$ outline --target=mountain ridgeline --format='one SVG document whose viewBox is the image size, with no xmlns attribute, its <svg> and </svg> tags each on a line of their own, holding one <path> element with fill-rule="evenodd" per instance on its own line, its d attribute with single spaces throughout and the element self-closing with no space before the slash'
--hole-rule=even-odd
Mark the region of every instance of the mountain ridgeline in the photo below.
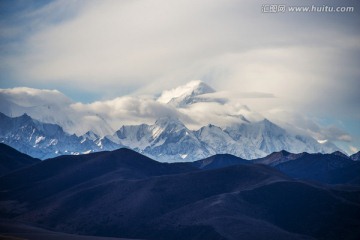
<svg viewBox="0 0 360 240">
<path fill-rule="evenodd" d="M 126 113 L 129 109 L 113 109 L 114 114 L 108 114 L 89 109 L 81 110 L 80 106 L 58 91 L 23 88 L 12 90 L 0 91 L 0 141 L 24 153 L 36 158 L 45 159 L 62 155 L 74 155 L 102 151 L 109 151 L 124 147 L 132 149 L 151 158 L 164 162 L 179 162 L 200 160 L 218 154 L 229 154 L 249 160 L 267 156 L 271 153 L 284 150 L 294 153 L 330 153 L 340 150 L 331 141 L 320 143 L 310 136 L 304 131 L 297 133 L 285 129 L 266 119 L 246 106 L 237 104 L 229 108 L 229 101 L 223 93 L 217 91 L 202 81 L 196 80 L 170 90 L 164 90 L 160 96 L 154 96 L 151 103 L 157 108 L 166 109 L 149 120 L 141 116 L 134 116 L 137 122 L 144 122 L 138 125 L 121 125 L 122 120 L 112 118 L 121 114 L 126 122 Z M 203 115 L 204 109 L 209 114 L 206 121 L 199 119 L 199 115 Z M 196 129 L 188 129 L 188 122 L 196 123 Z M 227 110 L 211 112 L 214 107 Z M 212 119 L 221 126 L 213 125 Z"/>
<path fill-rule="evenodd" d="M 42 161 L 37 161 L 21 166 L 0 177 L 0 215 L 16 226 L 26 224 L 30 226 L 42 227 L 53 234 L 61 236 L 65 233 L 133 239 L 294 239 L 360 239 L 360 163 L 338 152 L 330 154 L 295 154 L 283 151 L 273 153 L 265 157 L 251 161 L 245 160 L 229 154 L 219 154 L 199 161 L 178 163 L 163 163 L 155 161 L 130 149 L 123 148 L 113 151 L 106 151 L 81 155 L 66 155 Z M 25 156 L 7 146 L 0 144 L 1 149 L 5 149 L 7 160 Z M 28 233 L 9 235 L 36 239 L 28 229 Z"/>
<path fill-rule="evenodd" d="M 246 159 L 253 159 L 265 156 L 273 152 L 284 150 L 296 153 L 306 152 L 315 153 L 329 153 L 339 150 L 334 144 L 321 144 L 311 137 L 290 134 L 285 130 L 266 119 L 259 122 L 235 124 L 224 129 L 213 125 L 208 125 L 196 130 L 189 130 L 179 119 L 169 118 L 160 118 L 152 125 L 145 124 L 129 126 L 123 126 L 112 135 L 101 137 L 92 132 L 88 132 L 81 136 L 67 133 L 57 124 L 44 123 L 33 119 L 25 114 L 21 116 L 12 118 L 0 113 L 0 141 L 16 149 L 33 157 L 43 159 L 64 155 L 74 155 L 102 151 L 109 151 L 124 147 L 132 149 L 147 156 L 162 162 L 178 162 L 199 160 L 217 154 L 231 154 Z"/>
</svg>

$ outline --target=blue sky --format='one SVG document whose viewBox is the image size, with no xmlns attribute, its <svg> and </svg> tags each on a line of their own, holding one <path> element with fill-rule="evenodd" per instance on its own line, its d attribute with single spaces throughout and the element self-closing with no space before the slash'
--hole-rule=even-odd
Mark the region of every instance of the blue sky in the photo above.
<svg viewBox="0 0 360 240">
<path fill-rule="evenodd" d="M 360 12 L 359 1 L 306 0 L 276 1 L 225 0 L 173 1 L 158 0 L 120 1 L 108 0 L 32 1 L 24 0 L 6 1 L 2 0 L 0 6 L 0 88 L 10 88 L 24 86 L 43 89 L 57 89 L 75 101 L 86 103 L 112 99 L 119 96 L 132 95 L 158 94 L 163 90 L 182 85 L 194 79 L 201 79 L 218 90 L 231 92 L 234 96 L 246 93 L 264 93 L 275 97 L 268 99 L 239 99 L 245 104 L 264 115 L 278 120 L 298 122 L 306 129 L 305 121 L 300 122 L 293 116 L 300 116 L 319 125 L 323 135 L 331 138 L 348 151 L 360 148 L 360 109 L 358 89 L 360 89 L 360 30 Z M 354 6 L 354 13 L 261 13 L 263 4 L 282 4 L 298 6 Z M 352 138 L 340 138 L 347 135 Z"/>
</svg>

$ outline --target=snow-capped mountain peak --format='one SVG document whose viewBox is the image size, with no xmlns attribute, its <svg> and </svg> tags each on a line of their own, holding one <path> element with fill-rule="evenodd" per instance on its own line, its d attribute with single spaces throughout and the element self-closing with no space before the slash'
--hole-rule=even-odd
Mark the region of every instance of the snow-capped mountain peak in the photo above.
<svg viewBox="0 0 360 240">
<path fill-rule="evenodd" d="M 205 83 L 199 80 L 195 80 L 190 82 L 183 86 L 180 86 L 176 88 L 169 90 L 163 91 L 161 95 L 157 100 L 162 103 L 169 104 L 180 107 L 193 102 L 193 98 L 204 94 L 213 93 L 215 92 L 215 90 Z"/>
</svg>

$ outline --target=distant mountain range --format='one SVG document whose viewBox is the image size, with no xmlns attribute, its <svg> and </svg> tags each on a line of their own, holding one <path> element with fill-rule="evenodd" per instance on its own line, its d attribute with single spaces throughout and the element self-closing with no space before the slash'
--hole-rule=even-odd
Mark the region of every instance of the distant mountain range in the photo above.
<svg viewBox="0 0 360 240">
<path fill-rule="evenodd" d="M 354 161 L 338 152 L 331 154 L 294 154 L 282 151 L 254 161 L 248 161 L 225 153 L 194 162 L 176 163 L 160 163 L 129 149 L 119 149 L 114 151 L 108 151 L 76 156 L 63 156 L 33 163 L 0 177 L 0 215 L 11 223 L 12 228 L 24 228 L 24 224 L 36 225 L 36 229 L 30 227 L 21 235 L 15 232 L 7 234 L 32 239 L 32 231 L 39 232 L 39 227 L 58 232 L 77 234 L 138 239 L 176 239 L 180 240 L 205 239 L 306 239 L 331 240 L 340 239 L 351 240 L 360 238 L 360 191 L 359 172 L 360 162 Z M 8 158 L 16 159 L 20 154 L 15 150 L 0 144 L 0 149 L 6 149 Z"/>
<path fill-rule="evenodd" d="M 81 136 L 67 133 L 57 124 L 44 123 L 33 119 L 26 114 L 12 118 L 0 113 L 0 141 L 16 149 L 33 157 L 43 159 L 64 155 L 74 155 L 107 150 L 113 150 L 123 147 L 127 147 L 159 161 L 169 162 L 192 161 L 202 159 L 217 154 L 230 154 L 247 159 L 253 159 L 265 156 L 273 152 L 284 150 L 296 153 L 306 152 L 313 153 L 329 153 L 340 150 L 330 143 L 321 144 L 311 137 L 292 134 L 283 129 L 266 119 L 258 122 L 237 124 L 224 129 L 213 125 L 204 126 L 198 130 L 189 130 L 179 119 L 169 118 L 160 118 L 152 125 L 145 124 L 122 127 L 112 135 L 101 137 L 92 132 L 88 132 Z"/>
<path fill-rule="evenodd" d="M 0 90 L 0 141 L 16 149 L 33 157 L 43 159 L 66 154 L 74 155 L 107 150 L 113 150 L 123 147 L 127 147 L 154 159 L 165 162 L 193 161 L 205 158 L 217 154 L 231 154 L 246 159 L 253 159 L 265 156 L 273 152 L 284 150 L 294 153 L 330 153 L 341 150 L 329 141 L 320 143 L 305 133 L 294 133 L 285 129 L 262 117 L 252 117 L 257 115 L 244 105 L 235 111 L 219 111 L 213 117 L 221 120 L 221 126 L 210 124 L 203 126 L 188 128 L 189 121 L 194 121 L 213 108 L 225 109 L 228 100 L 202 81 L 193 81 L 185 85 L 171 90 L 164 90 L 161 95 L 153 99 L 147 104 L 140 106 L 126 99 L 88 105 L 74 102 L 56 90 L 44 90 L 21 88 Z M 121 116 L 135 112 L 141 107 L 145 113 L 135 113 L 145 115 L 152 110 L 159 113 L 151 123 L 134 125 L 115 125 L 110 106 L 120 103 L 125 100 L 126 110 Z M 103 108 L 110 109 L 101 112 L 94 110 Z M 143 121 L 141 115 L 137 122 Z M 197 114 L 191 117 L 190 112 Z M 146 109 L 150 106 L 155 108 Z"/>
</svg>

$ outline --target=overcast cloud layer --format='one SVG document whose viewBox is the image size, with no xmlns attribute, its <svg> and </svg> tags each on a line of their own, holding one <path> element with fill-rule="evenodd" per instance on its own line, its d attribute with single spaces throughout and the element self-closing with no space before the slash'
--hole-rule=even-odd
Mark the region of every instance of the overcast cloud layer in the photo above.
<svg viewBox="0 0 360 240">
<path fill-rule="evenodd" d="M 227 92 L 233 101 L 248 105 L 252 109 L 279 122 L 289 122 L 307 130 L 330 135 L 339 130 L 337 136 L 352 136 L 342 140 L 348 151 L 360 149 L 360 102 L 358 90 L 360 86 L 360 7 L 359 1 L 305 0 L 278 1 L 226 0 L 168 1 L 164 0 L 82 1 L 41 1 L 11 1 L 0 3 L 0 74 L 1 88 L 24 86 L 59 90 L 78 102 L 93 102 L 97 100 L 106 100 L 110 106 L 114 98 L 126 95 L 134 96 L 148 94 L 152 95 L 196 79 L 201 79 L 218 90 Z M 296 6 L 351 6 L 355 8 L 354 13 L 261 13 L 261 7 L 265 4 L 283 3 Z M 158 109 L 155 105 L 147 108 L 145 104 L 144 114 L 151 114 L 148 109 Z M 124 96 L 122 102 L 131 101 Z M 87 107 L 94 107 L 95 102 Z M 316 123 L 320 130 L 311 123 Z"/>
</svg>

